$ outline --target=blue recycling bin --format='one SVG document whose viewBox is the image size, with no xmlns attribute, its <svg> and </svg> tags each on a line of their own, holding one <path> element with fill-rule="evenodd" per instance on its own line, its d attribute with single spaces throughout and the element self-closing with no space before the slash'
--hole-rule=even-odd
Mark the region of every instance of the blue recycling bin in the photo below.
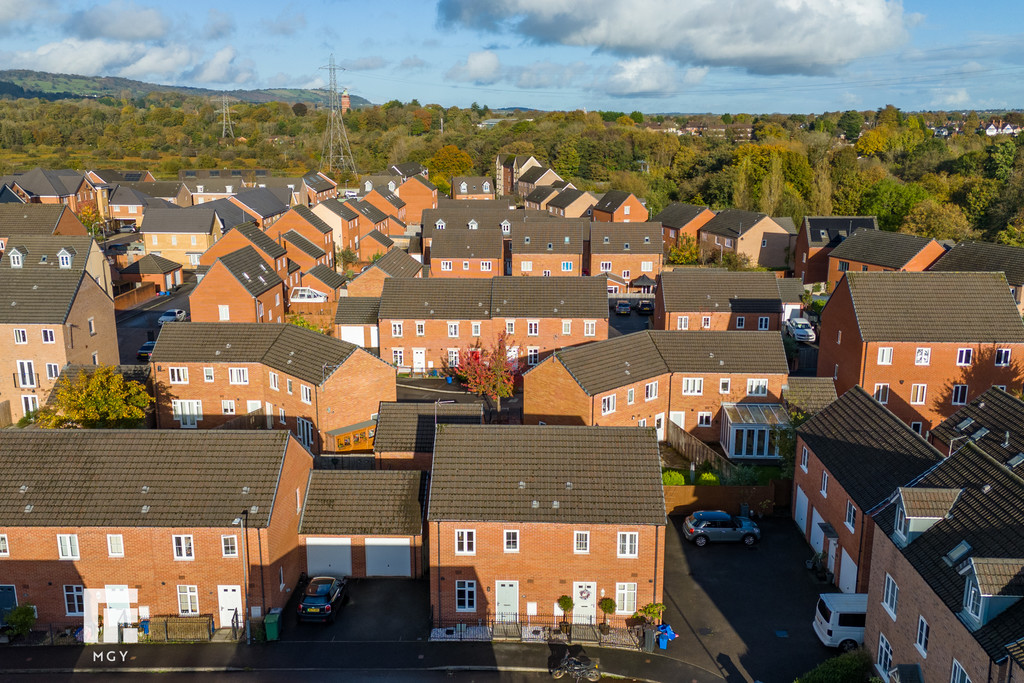
<svg viewBox="0 0 1024 683">
<path fill-rule="evenodd" d="M 144 619 L 139 621 L 139 626 L 144 635 L 149 635 L 149 629 L 150 623 L 148 619 Z"/>
<path fill-rule="evenodd" d="M 450 376 L 449 375 L 446 379 L 447 384 L 452 384 L 453 382 L 453 378 Z"/>
<path fill-rule="evenodd" d="M 658 647 L 661 649 L 667 649 L 668 642 L 678 637 L 670 625 L 666 624 L 663 624 L 657 627 L 657 637 Z"/>
</svg>

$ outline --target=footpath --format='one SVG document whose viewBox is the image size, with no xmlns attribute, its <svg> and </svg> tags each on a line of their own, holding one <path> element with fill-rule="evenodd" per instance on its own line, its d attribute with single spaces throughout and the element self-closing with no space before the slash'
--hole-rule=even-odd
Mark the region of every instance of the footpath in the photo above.
<svg viewBox="0 0 1024 683">
<path fill-rule="evenodd" d="M 470 671 L 549 672 L 561 658 L 565 646 L 539 644 L 466 642 L 278 642 L 250 645 L 229 643 L 150 645 L 33 646 L 0 648 L 0 672 L 11 674 L 119 673 L 269 671 L 411 671 L 415 670 Z M 599 661 L 602 673 L 654 682 L 719 683 L 725 680 L 717 671 L 709 671 L 661 654 L 588 647 L 585 654 Z"/>
</svg>

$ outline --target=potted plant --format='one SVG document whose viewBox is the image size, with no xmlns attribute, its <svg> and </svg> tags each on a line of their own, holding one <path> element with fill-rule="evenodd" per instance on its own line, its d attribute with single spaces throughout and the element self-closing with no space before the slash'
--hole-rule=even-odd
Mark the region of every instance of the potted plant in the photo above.
<svg viewBox="0 0 1024 683">
<path fill-rule="evenodd" d="M 759 518 L 762 518 L 771 513 L 774 507 L 773 501 L 769 499 L 765 499 L 758 504 L 758 510 Z"/>
<path fill-rule="evenodd" d="M 562 632 L 568 636 L 570 636 L 571 628 L 571 624 L 569 620 L 569 616 L 574 608 L 574 600 L 568 595 L 562 595 L 557 600 L 557 604 L 562 613 L 562 620 L 559 624 L 559 627 Z"/>
<path fill-rule="evenodd" d="M 598 602 L 598 607 L 602 610 L 604 617 L 603 621 L 599 626 L 599 630 L 603 635 L 607 635 L 610 631 L 610 627 L 607 622 L 608 615 L 615 612 L 616 608 L 616 603 L 611 597 L 603 597 Z"/>
<path fill-rule="evenodd" d="M 13 608 L 7 614 L 5 618 L 7 625 L 7 630 L 10 635 L 15 638 L 19 637 L 23 638 L 29 635 L 36 622 L 35 608 L 31 605 L 22 605 Z"/>
<path fill-rule="evenodd" d="M 662 603 L 648 603 L 639 609 L 633 614 L 633 618 L 638 620 L 642 623 L 654 624 L 659 621 L 663 613 L 666 609 L 666 605 Z"/>
</svg>

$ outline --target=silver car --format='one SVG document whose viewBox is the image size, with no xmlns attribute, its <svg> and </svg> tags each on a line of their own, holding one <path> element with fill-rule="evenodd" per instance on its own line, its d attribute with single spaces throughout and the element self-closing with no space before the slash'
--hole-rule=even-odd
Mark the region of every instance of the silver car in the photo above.
<svg viewBox="0 0 1024 683">
<path fill-rule="evenodd" d="M 807 319 L 803 318 L 794 318 L 785 321 L 785 329 L 788 334 L 797 341 L 808 342 L 813 342 L 817 339 L 813 328 Z"/>
<path fill-rule="evenodd" d="M 759 528 L 753 521 L 746 517 L 734 516 L 720 510 L 718 511 L 697 511 L 686 518 L 683 527 L 684 537 L 699 547 L 705 546 L 709 542 L 718 542 L 741 541 L 748 546 L 752 546 L 760 539 L 761 533 Z"/>
</svg>

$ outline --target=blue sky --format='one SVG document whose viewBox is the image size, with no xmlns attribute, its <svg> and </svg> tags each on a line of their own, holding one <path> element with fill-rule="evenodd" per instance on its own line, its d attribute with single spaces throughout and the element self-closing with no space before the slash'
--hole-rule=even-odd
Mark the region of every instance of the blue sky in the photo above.
<svg viewBox="0 0 1024 683">
<path fill-rule="evenodd" d="M 299 3 L 248 0 L 240 3 L 50 0 L 0 0 L 0 67 L 125 77 L 154 82 L 216 88 L 319 87 L 327 82 L 324 66 L 332 53 L 344 68 L 338 82 L 377 104 L 394 99 L 463 106 L 473 103 L 553 109 L 609 109 L 651 112 L 816 112 L 854 108 L 873 109 L 890 103 L 906 110 L 1024 108 L 1024 5 L 998 0 L 979 6 L 946 0 L 694 0 L 459 0 L 370 2 L 311 0 Z"/>
</svg>

